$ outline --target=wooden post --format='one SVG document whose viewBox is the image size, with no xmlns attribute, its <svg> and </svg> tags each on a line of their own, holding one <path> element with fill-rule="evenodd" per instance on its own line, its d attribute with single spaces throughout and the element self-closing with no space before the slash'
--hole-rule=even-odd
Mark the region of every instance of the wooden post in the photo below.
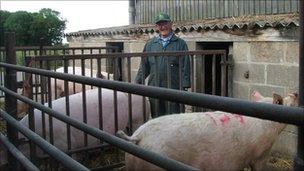
<svg viewBox="0 0 304 171">
<path fill-rule="evenodd" d="M 5 35 L 5 43 L 6 59 L 6 63 L 12 64 L 16 65 L 15 41 L 15 33 L 11 32 L 6 32 Z M 5 84 L 4 82 L 5 87 L 15 92 L 17 92 L 16 71 L 8 68 L 6 68 L 5 77 Z M 16 119 L 17 119 L 17 99 L 7 94 L 5 94 L 5 109 L 10 115 Z M 17 148 L 18 135 L 18 131 L 12 127 L 8 124 L 7 125 L 7 135 L 10 142 L 12 142 Z M 20 170 L 20 165 L 14 157 L 9 153 L 8 154 L 9 170 Z"/>
</svg>

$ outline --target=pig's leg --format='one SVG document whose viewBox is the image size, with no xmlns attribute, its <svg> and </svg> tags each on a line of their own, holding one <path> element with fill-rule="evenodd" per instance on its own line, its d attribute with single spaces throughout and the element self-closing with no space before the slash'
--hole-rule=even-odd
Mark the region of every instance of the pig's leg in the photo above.
<svg viewBox="0 0 304 171">
<path fill-rule="evenodd" d="M 270 149 L 269 149 L 265 151 L 263 155 L 256 160 L 254 164 L 253 162 L 252 168 L 252 171 L 260 171 L 265 170 L 266 163 L 270 153 Z"/>
</svg>

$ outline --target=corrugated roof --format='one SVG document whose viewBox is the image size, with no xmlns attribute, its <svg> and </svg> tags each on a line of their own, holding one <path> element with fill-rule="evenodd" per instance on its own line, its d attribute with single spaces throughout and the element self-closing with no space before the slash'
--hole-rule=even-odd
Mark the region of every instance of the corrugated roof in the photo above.
<svg viewBox="0 0 304 171">
<path fill-rule="evenodd" d="M 271 27 L 277 28 L 282 27 L 287 27 L 294 26 L 299 27 L 299 13 L 294 13 L 290 14 L 267 15 L 245 16 L 234 18 L 235 17 L 230 18 L 212 19 L 200 20 L 188 22 L 179 22 L 173 24 L 173 28 L 174 32 L 186 32 L 206 30 L 243 29 L 252 29 L 256 28 L 261 29 Z M 152 33 L 156 31 L 154 25 L 154 24 L 138 24 L 134 25 L 131 25 L 114 27 L 86 30 L 75 32 L 67 33 L 66 36 L 87 36 L 108 35 L 108 36 L 112 35 L 135 34 Z"/>
</svg>

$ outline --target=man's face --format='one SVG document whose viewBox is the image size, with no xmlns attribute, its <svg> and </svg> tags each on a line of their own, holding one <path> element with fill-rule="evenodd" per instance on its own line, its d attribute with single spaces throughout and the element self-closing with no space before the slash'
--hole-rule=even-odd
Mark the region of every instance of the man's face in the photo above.
<svg viewBox="0 0 304 171">
<path fill-rule="evenodd" d="M 156 25 L 157 30 L 158 30 L 161 37 L 167 37 L 170 33 L 172 29 L 172 22 L 164 21 L 160 21 L 162 22 L 158 22 Z"/>
</svg>

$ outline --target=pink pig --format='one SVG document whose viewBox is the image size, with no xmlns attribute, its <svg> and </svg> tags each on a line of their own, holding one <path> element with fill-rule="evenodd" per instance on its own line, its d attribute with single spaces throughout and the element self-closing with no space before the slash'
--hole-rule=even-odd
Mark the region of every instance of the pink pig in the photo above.
<svg viewBox="0 0 304 171">
<path fill-rule="evenodd" d="M 218 111 L 213 112 L 177 114 L 160 117 L 149 121 L 143 125 L 129 137 L 119 130 L 118 135 L 125 139 L 130 141 L 145 149 L 152 151 L 192 166 L 201 170 L 241 170 L 249 165 L 256 170 L 261 170 L 267 154 L 281 131 L 285 128 L 286 124 L 250 117 Z M 258 92 L 253 92 L 252 99 L 257 102 L 263 102 L 279 104 L 285 104 L 291 106 L 296 105 L 297 100 L 297 96 L 291 94 L 283 99 L 278 95 L 274 94 L 273 98 L 265 98 Z M 158 170 L 162 169 L 130 154 L 126 154 L 126 170 Z"/>
<path fill-rule="evenodd" d="M 103 124 L 103 130 L 109 133 L 113 134 L 115 133 L 114 118 L 113 90 L 106 89 L 102 89 L 102 102 Z M 98 97 L 98 89 L 86 90 L 87 124 L 94 127 L 99 128 Z M 125 129 L 128 123 L 128 97 L 126 93 L 121 92 L 117 92 L 118 129 Z M 67 133 L 66 124 L 60 121 L 55 118 L 53 118 L 54 145 L 63 151 L 67 150 Z M 143 101 L 142 96 L 132 95 L 132 120 L 133 130 L 137 129 L 143 122 Z M 82 100 L 82 93 L 77 93 L 69 96 L 70 104 L 70 117 L 79 121 L 83 121 Z M 84 136 L 83 132 L 71 126 L 71 139 L 72 149 L 79 148 L 84 146 Z M 52 109 L 62 114 L 66 114 L 65 101 L 65 97 L 52 101 Z M 35 120 L 35 124 L 36 132 L 40 135 L 42 135 L 42 118 L 41 111 L 37 109 L 34 110 Z M 100 140 L 96 139 L 91 136 L 88 136 L 88 146 L 95 146 L 100 144 Z M 49 118 L 47 114 L 45 114 L 46 131 L 47 139 L 49 139 Z M 0 165 L 6 162 L 6 159 L 0 148 Z M 28 127 L 28 114 L 19 122 Z M 149 119 L 150 115 L 148 103 L 146 101 L 146 107 L 147 111 L 146 118 Z M 27 155 L 28 153 L 28 146 L 22 148 Z M 20 138 L 23 138 L 24 136 L 20 134 Z M 38 154 L 42 154 L 40 150 Z M 49 104 L 45 104 L 46 106 Z"/>
<path fill-rule="evenodd" d="M 56 99 L 62 97 L 66 95 L 64 87 L 64 80 L 51 78 L 51 91 L 52 99 Z M 82 84 L 78 83 L 75 83 L 75 86 L 73 82 L 68 82 L 68 95 L 71 95 L 77 93 L 82 92 Z M 113 74 L 109 74 L 106 72 L 101 72 L 99 75 L 96 70 L 92 70 L 92 77 L 95 78 L 97 77 L 102 79 L 106 79 L 109 77 L 110 80 L 113 80 Z M 17 114 L 21 114 L 28 111 L 28 105 L 18 100 L 17 109 Z M 29 93 L 31 88 L 32 88 L 29 83 L 29 80 L 26 80 L 23 85 L 23 88 L 22 95 L 29 97 Z M 68 72 L 69 74 L 82 75 L 81 68 L 82 67 L 68 67 Z M 85 76 L 91 76 L 91 69 L 89 69 L 85 68 Z M 57 69 L 56 68 L 56 72 L 64 73 L 64 69 L 65 68 L 61 67 Z M 85 85 L 85 90 L 88 90 L 93 88 L 89 85 Z M 92 87 L 95 88 L 97 87 Z M 56 92 L 56 97 L 55 95 Z"/>
</svg>

